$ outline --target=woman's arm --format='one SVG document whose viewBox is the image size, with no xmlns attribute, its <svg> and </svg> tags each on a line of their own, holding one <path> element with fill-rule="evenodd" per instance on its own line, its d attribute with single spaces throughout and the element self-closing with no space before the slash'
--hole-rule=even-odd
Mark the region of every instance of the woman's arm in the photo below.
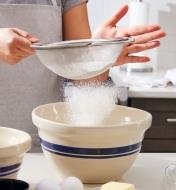
<svg viewBox="0 0 176 190">
<path fill-rule="evenodd" d="M 63 34 L 64 40 L 84 39 L 88 39 L 91 38 L 91 33 L 88 18 L 86 2 L 81 4 L 71 9 L 65 13 L 64 12 L 63 19 Z M 108 73 L 110 72 L 107 72 L 92 79 L 84 80 L 84 82 L 97 81 L 102 81 L 107 79 L 108 77 Z"/>
<path fill-rule="evenodd" d="M 75 7 L 64 13 L 63 18 L 63 36 L 64 40 L 85 39 L 87 39 L 91 38 L 91 34 L 89 24 L 88 18 L 87 9 L 86 3 L 83 3 Z"/>
</svg>

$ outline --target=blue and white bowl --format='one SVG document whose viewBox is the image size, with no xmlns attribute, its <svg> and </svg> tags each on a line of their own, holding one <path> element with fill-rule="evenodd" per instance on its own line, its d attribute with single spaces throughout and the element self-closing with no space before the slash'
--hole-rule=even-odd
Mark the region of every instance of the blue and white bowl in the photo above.
<svg viewBox="0 0 176 190">
<path fill-rule="evenodd" d="M 0 178 L 16 178 L 19 170 L 20 170 L 21 165 L 24 155 L 31 147 L 31 138 L 27 133 L 20 130 L 12 129 L 13 128 L 0 127 Z"/>
<path fill-rule="evenodd" d="M 45 155 L 49 161 L 54 167 L 60 179 L 70 176 L 75 176 L 80 178 L 85 183 L 104 183 L 113 180 L 119 180 L 122 176 L 132 165 L 141 149 L 141 144 L 146 130 L 150 127 L 152 119 L 151 114 L 142 110 L 116 105 L 110 117 L 100 126 L 74 126 L 68 122 L 69 115 L 67 112 L 67 103 L 59 102 L 61 103 L 53 103 L 40 106 L 33 110 L 32 115 L 33 122 L 38 128 L 42 148 Z"/>
</svg>

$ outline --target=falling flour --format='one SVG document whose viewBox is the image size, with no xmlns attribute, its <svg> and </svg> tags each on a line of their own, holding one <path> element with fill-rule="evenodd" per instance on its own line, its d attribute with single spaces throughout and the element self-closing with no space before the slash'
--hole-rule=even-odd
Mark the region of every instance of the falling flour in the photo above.
<svg viewBox="0 0 176 190">
<path fill-rule="evenodd" d="M 94 84 L 91 84 L 83 86 L 79 86 L 69 85 L 65 86 L 65 96 L 66 100 L 68 103 L 68 107 L 69 119 L 70 119 L 69 123 L 76 125 L 93 126 L 101 124 L 105 118 L 109 116 L 111 113 L 117 100 L 117 87 L 112 85 Z"/>
</svg>

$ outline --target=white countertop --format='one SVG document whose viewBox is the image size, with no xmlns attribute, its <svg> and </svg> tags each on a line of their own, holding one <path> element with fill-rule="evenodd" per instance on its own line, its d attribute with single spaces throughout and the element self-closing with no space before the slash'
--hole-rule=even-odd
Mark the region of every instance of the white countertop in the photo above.
<svg viewBox="0 0 176 190">
<path fill-rule="evenodd" d="M 129 183 L 133 183 L 140 190 L 162 190 L 161 183 L 165 168 L 170 164 L 174 162 L 176 163 L 176 153 L 140 153 L 132 167 L 124 176 L 122 180 L 125 182 Z M 40 181 L 42 179 L 55 179 L 55 175 L 51 168 L 49 166 L 45 159 L 43 154 L 41 153 L 28 153 L 26 155 L 21 169 L 18 178 L 27 182 L 31 184 L 31 190 L 34 189 L 36 183 Z M 86 190 L 96 186 L 98 185 L 91 186 L 93 185 L 85 185 Z"/>
<path fill-rule="evenodd" d="M 143 86 L 131 85 L 133 86 L 129 86 L 129 97 L 138 98 L 172 98 L 172 99 L 176 98 L 176 88 L 175 86 L 159 87 L 151 87 L 153 88 Z M 141 81 L 145 78 L 150 78 L 148 77 L 155 78 L 164 78 L 164 76 L 166 72 L 166 70 L 162 70 L 154 72 L 148 73 L 131 73 L 123 71 L 122 71 L 117 67 L 115 67 L 111 69 L 110 74 L 110 75 L 115 83 L 117 78 L 118 77 L 122 79 L 123 79 L 130 76 L 133 77 L 138 77 Z"/>
</svg>

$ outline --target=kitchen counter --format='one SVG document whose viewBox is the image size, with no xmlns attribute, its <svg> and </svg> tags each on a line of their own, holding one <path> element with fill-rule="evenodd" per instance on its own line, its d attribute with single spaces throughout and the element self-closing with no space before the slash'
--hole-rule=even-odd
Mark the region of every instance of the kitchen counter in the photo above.
<svg viewBox="0 0 176 190">
<path fill-rule="evenodd" d="M 135 85 L 135 84 L 129 86 L 129 97 L 132 98 L 171 98 L 172 99 L 176 98 L 176 87 L 171 85 L 166 87 L 150 87 Z M 115 83 L 119 82 L 119 79 L 124 79 L 130 76 L 131 77 L 136 77 L 136 80 L 141 80 L 141 83 L 144 79 L 153 78 L 164 78 L 164 76 L 166 72 L 166 70 L 161 70 L 156 72 L 146 73 L 130 73 L 123 71 L 120 70 L 119 67 L 115 67 L 111 69 L 110 74 L 111 77 Z"/>
<path fill-rule="evenodd" d="M 176 164 L 176 153 L 140 153 L 132 167 L 124 176 L 122 180 L 122 181 L 135 184 L 136 188 L 140 190 L 162 190 L 161 183 L 165 168 L 171 163 L 175 162 Z M 27 153 L 24 159 L 24 161 L 18 177 L 19 179 L 24 180 L 31 184 L 31 186 L 30 190 L 36 189 L 35 188 L 35 184 L 41 180 L 42 179 L 55 179 L 55 175 L 53 171 L 49 166 L 45 159 L 43 154 L 41 153 Z M 98 185 L 85 185 L 86 190 L 96 186 Z"/>
</svg>

